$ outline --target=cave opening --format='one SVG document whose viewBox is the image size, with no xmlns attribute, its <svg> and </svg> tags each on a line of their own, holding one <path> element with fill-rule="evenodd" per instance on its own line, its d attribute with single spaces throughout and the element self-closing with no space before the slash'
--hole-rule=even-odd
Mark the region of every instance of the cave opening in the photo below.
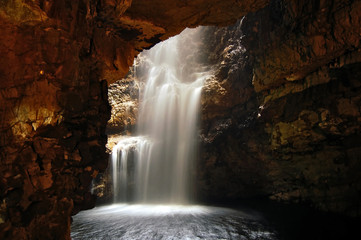
<svg viewBox="0 0 361 240">
<path fill-rule="evenodd" d="M 122 116 L 112 116 L 108 131 L 114 133 L 114 124 L 121 125 L 117 134 L 108 136 L 109 142 L 116 141 L 112 149 L 109 166 L 101 182 L 93 182 L 96 192 L 109 196 L 101 196 L 104 205 L 80 213 L 73 217 L 72 232 L 72 239 L 92 238 L 97 239 L 183 239 L 237 239 L 241 238 L 252 239 L 276 239 L 276 232 L 264 223 L 258 215 L 229 208 L 200 205 L 197 199 L 196 166 L 198 161 L 199 127 L 202 89 L 205 83 L 214 77 L 214 70 L 208 60 L 201 57 L 205 42 L 205 31 L 203 26 L 195 29 L 187 29 L 178 35 L 158 44 L 151 49 L 140 54 L 136 60 L 128 77 L 132 79 L 133 83 L 126 82 L 127 89 L 125 90 L 121 79 L 117 84 L 118 91 L 111 92 L 109 99 L 113 106 L 112 113 L 121 112 Z M 130 95 L 116 98 L 121 93 L 130 93 L 135 86 L 140 90 L 132 99 Z M 128 128 L 133 123 L 136 127 Z M 124 100 L 128 97 L 131 102 Z"/>
<path fill-rule="evenodd" d="M 204 190 L 208 185 L 203 185 L 206 177 L 215 173 L 210 169 L 205 169 L 202 154 L 210 154 L 206 143 L 219 144 L 221 149 L 227 149 L 227 145 L 220 142 L 218 134 L 229 134 L 233 120 L 219 118 L 220 112 L 224 114 L 222 107 L 233 109 L 238 108 L 240 103 L 236 101 L 228 107 L 230 94 L 234 94 L 230 89 L 247 95 L 246 89 L 252 83 L 247 51 L 243 42 L 238 39 L 242 34 L 242 19 L 234 25 L 225 28 L 201 27 L 186 30 L 181 34 L 157 45 L 151 49 L 139 55 L 126 78 L 110 86 L 109 102 L 112 106 L 112 115 L 108 125 L 108 148 L 112 148 L 111 158 L 108 169 L 105 174 L 100 174 L 93 188 L 93 193 L 98 195 L 98 205 L 95 209 L 83 211 L 73 217 L 72 239 L 94 238 L 99 239 L 298 239 L 310 238 L 335 239 L 352 234 L 360 220 L 317 211 L 304 204 L 281 204 L 267 199 L 267 194 L 257 192 L 257 181 L 263 182 L 259 172 L 262 165 L 247 167 L 240 172 L 236 172 L 237 176 L 221 176 L 229 171 L 219 159 L 210 167 L 216 169 L 216 181 L 222 181 L 221 188 L 235 181 L 246 186 L 232 186 L 231 188 L 247 187 L 235 196 L 215 196 L 211 192 L 218 189 Z M 252 135 L 263 114 L 268 116 L 261 101 L 256 101 L 250 93 L 244 100 L 249 107 L 233 115 L 242 119 L 237 131 L 248 128 Z M 256 181 L 249 189 L 242 176 L 240 181 L 238 174 L 245 174 L 246 181 Z M 215 46 L 222 37 L 225 43 L 215 51 Z M 185 149 L 181 142 L 190 143 L 188 154 Z M 225 75 L 232 80 L 231 87 L 224 80 Z M 197 90 L 203 95 L 194 97 L 193 90 Z M 153 141 L 161 142 L 157 148 L 153 149 Z M 223 193 L 228 194 L 233 190 L 226 189 Z M 195 112 L 185 113 L 192 108 Z M 303 116 L 307 121 L 311 116 Z M 221 83 L 214 81 L 221 78 Z M 230 136 L 239 137 L 238 133 Z M 195 107 L 188 103 L 200 105 Z M 247 196 L 243 197 L 245 191 Z"/>
</svg>

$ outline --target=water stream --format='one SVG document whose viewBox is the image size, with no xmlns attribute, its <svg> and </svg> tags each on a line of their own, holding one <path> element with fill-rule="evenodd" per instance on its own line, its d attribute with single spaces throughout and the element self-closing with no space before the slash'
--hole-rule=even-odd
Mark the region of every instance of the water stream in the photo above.
<svg viewBox="0 0 361 240">
<path fill-rule="evenodd" d="M 137 132 L 138 137 L 130 137 L 119 142 L 113 150 L 112 157 L 112 171 L 114 191 L 114 202 L 121 202 L 126 199 L 129 174 L 129 164 L 130 158 L 134 158 L 134 169 L 131 169 L 133 175 L 134 187 L 133 196 L 129 197 L 137 202 L 148 203 L 186 204 L 190 202 L 192 189 L 192 173 L 197 151 L 197 132 L 201 91 L 205 79 L 210 76 L 210 70 L 198 63 L 197 48 L 199 43 L 197 31 L 188 29 L 180 35 L 158 44 L 149 51 L 143 52 L 138 58 L 142 60 L 135 68 L 136 76 L 145 83 L 141 93 Z M 134 151 L 133 155 L 129 155 L 129 151 Z"/>
</svg>

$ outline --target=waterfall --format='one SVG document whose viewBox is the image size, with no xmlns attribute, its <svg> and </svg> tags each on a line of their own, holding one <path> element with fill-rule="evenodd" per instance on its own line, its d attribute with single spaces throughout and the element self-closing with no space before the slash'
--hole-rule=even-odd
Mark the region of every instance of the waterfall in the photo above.
<svg viewBox="0 0 361 240">
<path fill-rule="evenodd" d="M 134 162 L 132 161 L 134 158 L 134 154 L 138 152 L 147 156 L 151 145 L 151 143 L 147 138 L 141 137 L 126 137 L 122 138 L 112 150 L 111 159 L 111 167 L 113 190 L 113 202 L 126 202 L 133 199 L 132 193 L 130 190 L 129 185 L 131 185 L 134 180 Z M 138 158 L 143 158 L 143 156 L 138 156 Z"/>
<path fill-rule="evenodd" d="M 192 173 L 197 154 L 197 131 L 201 91 L 204 80 L 209 76 L 210 71 L 199 63 L 197 54 L 200 42 L 199 37 L 200 33 L 199 29 L 187 29 L 179 35 L 160 43 L 151 49 L 140 54 L 139 59 L 143 59 L 139 65 L 135 66 L 137 78 L 144 82 L 144 87 L 141 93 L 137 130 L 138 137 L 132 137 L 127 140 L 120 141 L 114 149 L 112 155 L 114 199 L 117 202 L 126 200 L 128 182 L 134 183 L 134 200 L 138 202 L 153 203 L 171 203 L 186 204 L 191 200 L 193 177 Z M 130 150 L 134 151 L 133 157 L 134 161 L 133 176 L 129 172 Z"/>
</svg>

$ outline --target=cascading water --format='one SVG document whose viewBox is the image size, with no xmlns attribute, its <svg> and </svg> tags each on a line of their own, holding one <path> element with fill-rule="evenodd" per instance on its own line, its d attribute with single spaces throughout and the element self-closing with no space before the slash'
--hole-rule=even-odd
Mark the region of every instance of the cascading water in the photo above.
<svg viewBox="0 0 361 240">
<path fill-rule="evenodd" d="M 191 197 L 192 165 L 195 160 L 197 148 L 197 123 L 199 112 L 201 90 L 205 78 L 209 76 L 209 72 L 198 63 L 197 50 L 197 30 L 186 30 L 180 35 L 159 44 L 139 57 L 145 60 L 136 67 L 136 76 L 140 79 L 144 79 L 145 85 L 141 95 L 137 134 L 144 137 L 132 138 L 133 148 L 129 146 L 129 140 L 121 141 L 113 150 L 112 160 L 114 189 L 114 201 L 118 202 L 127 199 L 119 197 L 126 194 L 127 181 L 129 173 L 127 163 L 129 159 L 129 149 L 135 149 L 134 187 L 135 185 L 134 198 L 137 202 L 156 203 L 188 203 Z"/>
<path fill-rule="evenodd" d="M 126 202 L 133 198 L 132 193 L 129 188 L 129 184 L 134 180 L 134 162 L 130 160 L 134 158 L 134 154 L 136 154 L 137 158 L 144 157 L 148 156 L 151 148 L 151 143 L 146 138 L 142 137 L 125 137 L 119 141 L 117 145 L 112 149 L 111 160 L 111 170 L 113 182 L 113 202 Z"/>
</svg>

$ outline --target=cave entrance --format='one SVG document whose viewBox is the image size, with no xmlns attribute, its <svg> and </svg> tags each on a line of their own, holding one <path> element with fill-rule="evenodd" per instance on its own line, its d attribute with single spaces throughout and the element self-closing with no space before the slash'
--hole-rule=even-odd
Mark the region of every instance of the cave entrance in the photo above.
<svg viewBox="0 0 361 240">
<path fill-rule="evenodd" d="M 194 239 L 200 236 L 207 238 L 227 239 L 245 237 L 250 240 L 254 236 L 261 236 L 265 239 L 275 239 L 275 233 L 265 225 L 254 215 L 250 215 L 240 211 L 224 208 L 195 205 L 196 163 L 198 155 L 199 129 L 201 102 L 201 94 L 204 83 L 214 77 L 214 70 L 202 53 L 205 48 L 204 29 L 202 27 L 195 29 L 186 29 L 179 35 L 157 45 L 150 50 L 140 54 L 127 78 L 110 86 L 109 97 L 113 113 L 108 128 L 109 140 L 108 144 L 112 151 L 108 170 L 96 183 L 93 190 L 106 205 L 95 209 L 82 212 L 75 216 L 72 228 L 72 239 L 89 238 L 146 239 L 151 235 L 153 239 L 167 238 Z M 224 225 L 222 229 L 217 226 Z"/>
<path fill-rule="evenodd" d="M 140 86 L 139 99 L 131 99 L 129 95 L 125 96 L 131 101 L 122 102 L 121 110 L 113 108 L 118 113 L 122 110 L 120 121 L 123 120 L 123 132 L 131 135 L 120 135 L 120 139 L 112 150 L 111 165 L 110 169 L 112 178 L 113 199 L 114 203 L 132 201 L 144 203 L 179 204 L 185 204 L 190 202 L 193 182 L 192 178 L 193 166 L 196 160 L 198 122 L 201 90 L 204 82 L 212 73 L 200 60 L 197 53 L 201 28 L 196 29 L 186 29 L 181 34 L 166 41 L 158 44 L 149 51 L 145 51 L 138 56 L 138 60 L 133 67 L 133 72 L 130 77 L 134 79 L 130 92 L 134 89 L 134 85 Z M 127 126 L 131 122 L 136 122 L 135 131 Z M 110 122 L 114 124 L 115 117 Z M 115 97 L 111 96 L 112 103 Z M 137 116 L 133 115 L 136 110 Z M 119 134 L 115 137 L 119 139 Z"/>
<path fill-rule="evenodd" d="M 72 228 L 72 239 L 92 238 L 107 239 L 162 239 L 166 238 L 185 239 L 220 239 L 287 239 L 314 238 L 327 239 L 344 235 L 343 229 L 356 229 L 354 221 L 336 216 L 323 214 L 299 205 L 282 205 L 253 199 L 249 202 L 245 202 L 239 197 L 266 196 L 275 187 L 273 179 L 267 178 L 272 174 L 283 176 L 291 176 L 291 184 L 300 182 L 299 171 L 288 158 L 278 160 L 267 158 L 267 147 L 284 149 L 279 134 L 294 127 L 289 125 L 306 122 L 313 123 L 313 112 L 294 109 L 295 103 L 302 94 L 291 94 L 283 99 L 277 94 L 278 88 L 274 91 L 273 107 L 263 107 L 260 103 L 267 99 L 256 94 L 252 83 L 253 69 L 248 60 L 248 54 L 242 42 L 243 34 L 241 28 L 242 20 L 235 25 L 221 29 L 212 27 L 202 28 L 203 40 L 196 50 L 178 52 L 184 55 L 183 60 L 192 64 L 189 68 L 183 66 L 184 62 L 178 63 L 168 54 L 174 54 L 174 47 L 163 51 L 153 47 L 155 60 L 146 55 L 140 55 L 127 78 L 110 86 L 110 101 L 113 106 L 113 115 L 108 127 L 109 140 L 108 145 L 113 151 L 110 167 L 94 190 L 100 196 L 99 207 L 92 210 L 82 212 L 75 216 Z M 148 78 L 141 75 L 152 71 L 164 81 L 165 76 L 180 76 L 174 73 L 178 70 L 182 73 L 193 74 L 197 76 L 207 76 L 201 74 L 212 72 L 203 81 L 203 86 L 195 86 L 202 89 L 200 100 L 195 100 L 193 92 L 186 89 L 196 81 L 188 76 L 181 87 L 176 87 L 178 82 L 167 82 L 168 86 L 164 87 L 154 83 L 155 89 L 147 88 Z M 196 138 L 203 143 L 196 159 L 197 167 L 182 161 L 174 165 L 164 162 L 149 162 L 151 154 L 156 155 L 155 160 L 174 159 L 185 152 L 177 152 L 183 141 L 189 143 Z M 177 112 L 181 107 L 166 111 L 152 107 L 168 105 L 176 106 L 180 102 L 186 111 L 195 106 L 182 104 L 188 101 L 193 102 L 200 101 L 200 130 L 195 128 L 187 133 L 191 120 L 183 117 Z M 152 142 L 147 138 L 155 136 L 143 128 L 154 129 L 156 133 L 168 128 L 170 135 L 163 133 L 160 138 L 168 140 L 153 153 Z M 237 205 L 232 209 L 206 206 L 207 200 L 213 200 L 212 204 L 218 206 L 224 204 L 223 199 L 234 200 Z M 272 129 L 272 114 L 279 116 L 284 113 L 285 120 Z M 162 59 L 176 67 L 175 69 L 161 62 L 157 64 L 168 71 L 161 71 L 153 65 L 157 58 Z M 186 93 L 182 100 L 171 98 L 179 92 Z M 190 135 L 190 140 L 179 141 L 175 136 Z M 283 178 L 277 187 L 284 189 L 288 187 Z M 142 114 L 142 99 L 147 99 L 150 105 L 146 105 Z M 193 61 L 192 54 L 197 54 L 202 64 Z M 161 97 L 166 89 L 171 91 L 171 96 Z M 191 45 L 192 41 L 185 41 L 182 45 Z M 148 91 L 156 94 L 147 98 Z M 265 147 L 256 145 L 265 142 Z M 298 159 L 302 161 L 307 157 L 303 156 Z M 278 111 L 279 103 L 284 105 Z M 189 152 L 196 155 L 196 149 Z M 244 207 L 239 207 L 240 203 L 245 203 Z M 286 166 L 277 165 L 279 161 Z M 227 207 L 231 206 L 230 202 L 226 202 Z M 175 157 L 166 158 L 167 154 Z M 145 120 L 141 122 L 141 114 Z M 280 154 L 286 157 L 290 155 Z"/>
</svg>

